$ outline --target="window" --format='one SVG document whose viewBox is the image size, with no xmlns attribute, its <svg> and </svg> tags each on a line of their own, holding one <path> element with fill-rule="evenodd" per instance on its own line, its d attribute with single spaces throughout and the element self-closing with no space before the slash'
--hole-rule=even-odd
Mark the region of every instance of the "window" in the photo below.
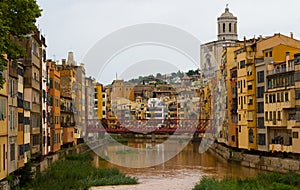
<svg viewBox="0 0 300 190">
<path fill-rule="evenodd" d="M 253 129 L 249 129 L 249 143 L 253 143 L 254 141 L 254 136 Z"/>
<path fill-rule="evenodd" d="M 14 161 L 15 159 L 15 144 L 10 144 L 10 157 L 11 161 Z"/>
<path fill-rule="evenodd" d="M 102 106 L 105 106 L 105 102 L 102 102 Z"/>
<path fill-rule="evenodd" d="M 252 81 L 249 81 L 248 84 L 248 90 L 252 90 Z"/>
<path fill-rule="evenodd" d="M 272 117 L 273 119 L 272 115 L 273 117 L 272 112 L 273 111 L 270 111 L 269 114 L 269 120 L 272 121 Z"/>
<path fill-rule="evenodd" d="M 299 138 L 299 133 L 297 132 L 293 132 L 293 138 L 296 138 L 294 139 Z"/>
<path fill-rule="evenodd" d="M 38 114 L 32 113 L 31 117 L 32 123 L 32 128 L 35 128 L 39 127 L 40 123 L 40 115 Z"/>
<path fill-rule="evenodd" d="M 23 113 L 18 113 L 18 122 L 19 124 L 23 124 L 24 120 L 24 116 Z"/>
<path fill-rule="evenodd" d="M 276 121 L 276 111 L 273 111 L 273 121 Z"/>
<path fill-rule="evenodd" d="M 248 73 L 247 71 L 249 77 L 250 76 L 252 75 L 252 66 L 248 66 Z"/>
<path fill-rule="evenodd" d="M 295 94 L 296 92 L 296 100 L 299 100 L 300 98 L 300 90 L 296 90 Z"/>
<path fill-rule="evenodd" d="M 268 52 L 266 52 L 265 55 L 265 57 L 268 57 Z"/>
<path fill-rule="evenodd" d="M 285 100 L 286 102 L 289 101 L 289 93 L 287 91 L 285 94 Z"/>
<path fill-rule="evenodd" d="M 240 62 L 240 69 L 245 68 L 245 60 L 241 61 Z"/>
<path fill-rule="evenodd" d="M 39 135 L 33 135 L 32 138 L 32 145 L 35 146 L 39 145 L 40 144 L 40 140 Z"/>
<path fill-rule="evenodd" d="M 5 119 L 6 117 L 6 99 L 2 98 L 0 98 L 0 121 Z"/>
<path fill-rule="evenodd" d="M 264 87 L 263 86 L 261 87 L 257 87 L 257 98 L 263 98 L 264 92 Z"/>
<path fill-rule="evenodd" d="M 268 112 L 265 112 L 265 120 L 268 121 Z"/>
<path fill-rule="evenodd" d="M 233 139 L 231 139 L 233 143 L 234 141 L 235 143 L 235 135 L 231 135 L 233 136 L 231 138 Z"/>
<path fill-rule="evenodd" d="M 300 81 L 300 72 L 295 72 L 295 81 Z"/>
<path fill-rule="evenodd" d="M 260 83 L 264 82 L 264 71 L 261 71 L 257 72 L 257 82 Z"/>
<path fill-rule="evenodd" d="M 264 134 L 258 134 L 258 144 L 261 145 L 265 145 L 266 143 L 266 135 Z"/>
<path fill-rule="evenodd" d="M 60 85 L 58 81 L 55 81 L 55 89 L 58 90 L 60 89 Z"/>
<path fill-rule="evenodd" d="M 248 113 L 248 121 L 253 121 L 253 113 L 254 112 L 250 111 Z"/>
<path fill-rule="evenodd" d="M 245 83 L 245 79 L 243 82 L 244 86 L 244 89 L 246 87 Z"/>
<path fill-rule="evenodd" d="M 21 156 L 25 155 L 24 154 L 24 145 L 19 145 L 18 147 L 19 151 L 18 155 Z"/>
<path fill-rule="evenodd" d="M 254 97 L 250 96 L 248 98 L 248 105 L 253 105 L 253 98 Z"/>
<path fill-rule="evenodd" d="M 105 94 L 102 94 L 102 98 L 105 98 Z"/>
<path fill-rule="evenodd" d="M 225 32 L 226 26 L 224 22 L 223 25 L 223 34 Z"/>
<path fill-rule="evenodd" d="M 241 134 L 241 126 L 239 126 L 239 131 Z"/>
<path fill-rule="evenodd" d="M 239 121 L 241 121 L 241 114 L 239 114 Z"/>
<path fill-rule="evenodd" d="M 269 57 L 274 57 L 272 55 L 272 51 L 269 52 Z"/>
<path fill-rule="evenodd" d="M 258 117 L 257 120 L 257 127 L 260 128 L 265 128 L 264 123 L 264 117 Z"/>
<path fill-rule="evenodd" d="M 30 118 L 28 117 L 24 117 L 24 124 L 26 125 L 30 125 Z"/>
<path fill-rule="evenodd" d="M 294 113 L 288 115 L 288 120 L 295 120 L 296 118 L 296 114 Z"/>
<path fill-rule="evenodd" d="M 106 115 L 106 112 L 104 111 L 102 111 L 102 115 Z"/>
<path fill-rule="evenodd" d="M 282 112 L 278 111 L 278 115 L 277 115 L 279 122 L 281 119 L 281 113 Z"/>
<path fill-rule="evenodd" d="M 233 24 L 229 23 L 229 32 L 233 31 L 232 30 L 232 25 Z"/>
<path fill-rule="evenodd" d="M 265 103 L 268 103 L 268 94 L 266 94 L 265 97 Z"/>
<path fill-rule="evenodd" d="M 257 113 L 264 113 L 264 103 L 262 102 L 258 102 L 257 105 Z"/>
<path fill-rule="evenodd" d="M 50 79 L 49 86 L 51 88 L 53 88 L 53 79 Z"/>
</svg>

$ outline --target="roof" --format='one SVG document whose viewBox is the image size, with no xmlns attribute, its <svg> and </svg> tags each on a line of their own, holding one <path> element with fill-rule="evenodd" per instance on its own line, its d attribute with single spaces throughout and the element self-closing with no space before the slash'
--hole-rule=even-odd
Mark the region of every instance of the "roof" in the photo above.
<svg viewBox="0 0 300 190">
<path fill-rule="evenodd" d="M 235 18 L 236 20 L 236 18 L 230 11 L 229 13 L 229 9 L 227 6 L 225 9 L 225 12 L 221 14 L 221 16 L 217 19 L 228 18 Z"/>
</svg>

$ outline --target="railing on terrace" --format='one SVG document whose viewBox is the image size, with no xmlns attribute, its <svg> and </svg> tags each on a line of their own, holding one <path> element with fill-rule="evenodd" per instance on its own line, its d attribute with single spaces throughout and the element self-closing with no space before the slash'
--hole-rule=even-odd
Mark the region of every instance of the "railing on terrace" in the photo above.
<svg viewBox="0 0 300 190">
<path fill-rule="evenodd" d="M 268 75 L 271 75 L 281 73 L 292 71 L 294 71 L 294 65 L 293 67 L 281 68 L 268 71 Z"/>
</svg>

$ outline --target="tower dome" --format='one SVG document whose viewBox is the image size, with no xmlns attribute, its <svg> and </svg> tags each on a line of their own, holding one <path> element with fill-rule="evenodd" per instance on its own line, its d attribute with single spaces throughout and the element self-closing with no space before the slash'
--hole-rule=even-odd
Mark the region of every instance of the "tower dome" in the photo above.
<svg viewBox="0 0 300 190">
<path fill-rule="evenodd" d="M 229 11 L 228 5 L 227 4 L 224 14 L 223 12 L 219 18 L 218 16 L 218 40 L 224 40 L 228 41 L 232 40 L 235 41 L 238 39 L 237 30 L 237 17 L 236 17 L 230 12 Z"/>
</svg>

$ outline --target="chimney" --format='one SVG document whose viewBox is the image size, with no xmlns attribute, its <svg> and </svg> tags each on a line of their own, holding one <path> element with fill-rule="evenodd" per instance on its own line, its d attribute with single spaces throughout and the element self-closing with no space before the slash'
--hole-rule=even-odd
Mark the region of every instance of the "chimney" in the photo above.
<svg viewBox="0 0 300 190">
<path fill-rule="evenodd" d="M 294 36 L 292 31 L 290 34 L 291 39 L 294 39 Z"/>
<path fill-rule="evenodd" d="M 66 59 L 62 59 L 62 64 L 64 68 L 66 65 Z"/>
<path fill-rule="evenodd" d="M 290 52 L 286 52 L 286 68 L 288 68 L 288 62 L 290 58 Z"/>
<path fill-rule="evenodd" d="M 75 66 L 74 55 L 74 53 L 73 52 L 69 52 L 68 55 L 67 65 L 74 66 Z"/>
</svg>

